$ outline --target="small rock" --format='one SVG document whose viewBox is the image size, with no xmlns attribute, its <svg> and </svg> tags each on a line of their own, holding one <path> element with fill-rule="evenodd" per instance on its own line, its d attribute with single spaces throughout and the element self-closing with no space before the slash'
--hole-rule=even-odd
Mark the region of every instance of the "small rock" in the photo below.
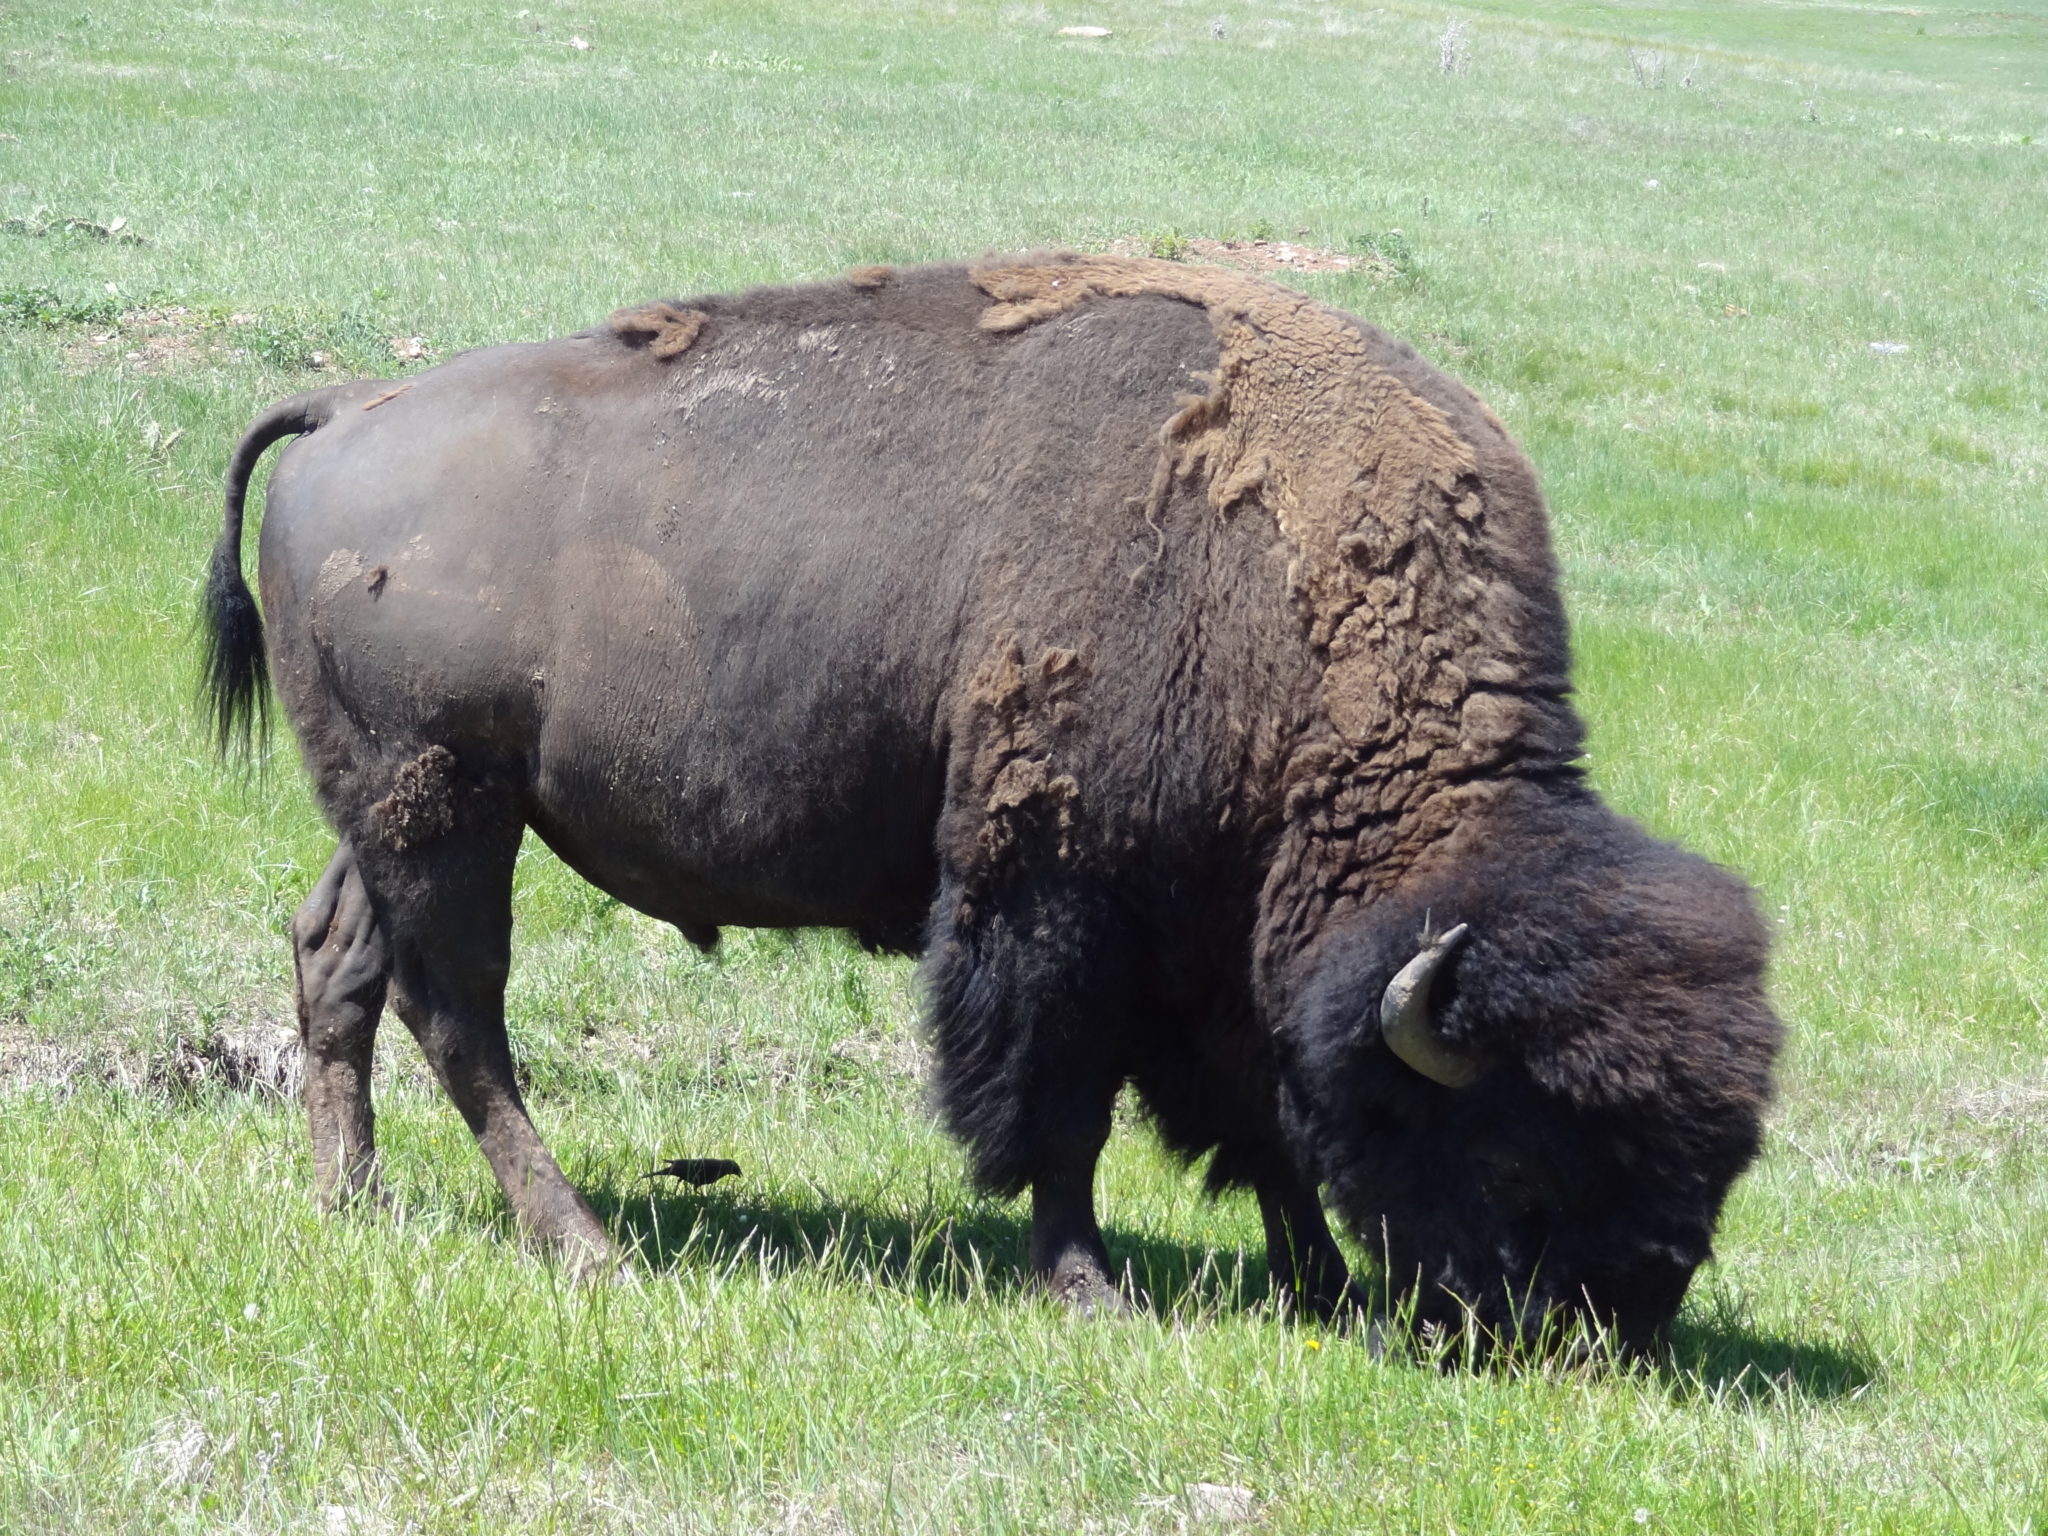
<svg viewBox="0 0 2048 1536">
<path fill-rule="evenodd" d="M 1191 1524 L 1239 1524 L 1249 1521 L 1254 1514 L 1255 1498 L 1252 1490 L 1240 1486 L 1205 1483 L 1190 1484 L 1186 1491 Z"/>
<path fill-rule="evenodd" d="M 591 43 L 579 36 L 572 36 L 567 41 L 567 46 L 578 51 L 587 51 L 592 47 Z"/>
<path fill-rule="evenodd" d="M 1088 38 L 1105 38 L 1113 35 L 1110 29 L 1098 26 L 1084 25 L 1059 28 L 1058 35 L 1067 37 Z"/>
</svg>

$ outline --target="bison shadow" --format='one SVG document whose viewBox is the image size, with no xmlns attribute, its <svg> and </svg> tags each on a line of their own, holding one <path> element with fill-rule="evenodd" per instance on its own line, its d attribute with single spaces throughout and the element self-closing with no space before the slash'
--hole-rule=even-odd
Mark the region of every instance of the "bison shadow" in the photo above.
<svg viewBox="0 0 2048 1536">
<path fill-rule="evenodd" d="M 948 1207 L 929 1189 L 910 1211 L 820 1199 L 816 1204 L 716 1190 L 693 1192 L 631 1183 L 598 1184 L 587 1191 L 594 1209 L 638 1263 L 653 1273 L 765 1271 L 770 1279 L 818 1273 L 845 1284 L 892 1290 L 930 1300 L 1018 1297 L 1029 1293 L 1027 1209 L 988 1202 Z M 1792 1395 L 1824 1400 L 1857 1396 L 1880 1379 L 1871 1358 L 1852 1347 L 1787 1337 L 1757 1328 L 1719 1297 L 1702 1296 L 1682 1311 L 1652 1372 L 1675 1395 L 1703 1393 L 1755 1403 Z M 1271 1303 L 1263 1246 L 1215 1250 L 1113 1225 L 1104 1225 L 1111 1261 L 1139 1309 L 1163 1316 L 1215 1316 L 1264 1309 Z"/>
<path fill-rule="evenodd" d="M 950 1207 L 929 1196 L 910 1211 L 820 1200 L 815 1204 L 712 1190 L 697 1193 L 626 1184 L 587 1189 L 592 1208 L 640 1263 L 653 1273 L 766 1271 L 771 1278 L 800 1273 L 823 1274 L 851 1285 L 895 1290 L 930 1300 L 1017 1296 L 1029 1291 L 1027 1213 L 991 1202 Z M 1268 1284 L 1263 1248 L 1214 1250 L 1106 1223 L 1103 1229 L 1112 1264 L 1139 1308 L 1164 1315 L 1248 1311 L 1267 1304 Z"/>
<path fill-rule="evenodd" d="M 1659 1374 L 1680 1394 L 1698 1393 L 1756 1403 L 1791 1396 L 1825 1400 L 1856 1397 L 1879 1381 L 1880 1371 L 1872 1359 L 1858 1349 L 1829 1342 L 1811 1342 L 1760 1330 L 1741 1320 L 1712 1315 L 1722 1309 L 1710 1305 L 1705 1308 L 1688 1307 L 1673 1324 Z"/>
</svg>

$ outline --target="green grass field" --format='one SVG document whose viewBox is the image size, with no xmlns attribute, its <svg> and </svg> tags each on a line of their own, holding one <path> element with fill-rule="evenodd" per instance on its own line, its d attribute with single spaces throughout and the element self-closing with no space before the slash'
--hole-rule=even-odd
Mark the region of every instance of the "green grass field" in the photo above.
<svg viewBox="0 0 2048 1536">
<path fill-rule="evenodd" d="M 1175 1532 L 1195 1522 L 1190 1484 L 1249 1488 L 1260 1531 L 2048 1533 L 2048 9 L 1572 0 L 1413 4 L 651 4 L 3 0 L 0 36 L 0 1531 Z M 1273 1316 L 1250 1202 L 1207 1203 L 1134 1122 L 1113 1141 L 1102 1196 L 1112 1247 L 1152 1299 L 1133 1319 L 1076 1324 L 1022 1288 L 1023 1211 L 967 1195 L 957 1154 L 923 1114 L 910 972 L 831 935 L 736 934 L 711 958 L 582 886 L 536 846 L 522 864 L 512 1022 L 543 1134 L 644 1261 L 638 1284 L 575 1289 L 519 1250 L 481 1158 L 399 1027 L 387 1026 L 380 1111 L 395 1213 L 318 1219 L 301 1123 L 268 1050 L 292 1017 L 284 923 L 330 852 L 286 741 L 252 778 L 217 766 L 192 708 L 192 612 L 228 449 L 257 407 L 325 377 L 419 367 L 394 355 L 577 330 L 630 301 L 1006 248 L 1263 236 L 1402 259 L 1290 280 L 1415 342 L 1486 395 L 1543 471 L 1563 554 L 1595 777 L 1615 804 L 1755 879 L 1780 930 L 1773 988 L 1793 1032 L 1768 1155 L 1741 1186 L 1660 1371 L 1435 1373 Z M 700 1194 L 649 1193 L 640 1170 L 678 1152 L 735 1156 L 747 1177 Z"/>
</svg>

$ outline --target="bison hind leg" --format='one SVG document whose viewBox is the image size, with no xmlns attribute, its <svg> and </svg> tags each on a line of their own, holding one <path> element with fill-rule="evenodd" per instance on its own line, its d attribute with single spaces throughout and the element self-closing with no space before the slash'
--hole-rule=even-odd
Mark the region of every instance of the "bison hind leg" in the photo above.
<svg viewBox="0 0 2048 1536">
<path fill-rule="evenodd" d="M 385 1004 L 389 973 L 389 949 L 358 868 L 352 843 L 344 840 L 292 922 L 297 1007 L 304 1067 L 304 1098 L 312 1144 L 316 1197 L 324 1209 L 379 1195 L 370 1078 L 377 1026 Z"/>
<path fill-rule="evenodd" d="M 413 1035 L 435 1076 L 470 1128 L 518 1222 L 529 1236 L 550 1248 L 579 1276 L 616 1274 L 620 1259 L 602 1222 L 566 1178 L 531 1122 L 516 1080 L 503 1008 L 510 962 L 512 877 L 523 829 L 515 792 L 502 777 L 436 745 L 397 770 L 391 793 L 355 818 L 354 859 L 387 947 L 391 1003 Z"/>
</svg>

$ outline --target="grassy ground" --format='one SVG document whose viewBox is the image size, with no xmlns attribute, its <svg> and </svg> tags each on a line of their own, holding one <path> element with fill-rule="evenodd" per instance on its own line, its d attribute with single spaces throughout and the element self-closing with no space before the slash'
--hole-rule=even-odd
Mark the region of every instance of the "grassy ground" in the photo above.
<svg viewBox="0 0 2048 1536">
<path fill-rule="evenodd" d="M 1243 1485 L 1272 1531 L 2048 1531 L 2048 893 L 2048 240 L 2048 18 L 2033 10 L 1493 1 L 1460 9 L 1322 4 L 810 5 L 189 3 L 0 6 L 0 1530 L 1175 1530 L 1196 1482 Z M 964 1195 L 955 1154 L 920 1113 L 908 974 L 827 936 L 736 935 L 714 960 L 585 890 L 536 848 L 522 865 L 513 1013 L 544 1133 L 647 1260 L 640 1284 L 577 1292 L 519 1253 L 468 1134 L 390 1041 L 382 1105 L 397 1215 L 322 1223 L 309 1212 L 304 1138 L 268 1044 L 290 1012 L 283 921 L 329 852 L 287 750 L 251 783 L 215 768 L 190 710 L 189 618 L 227 449 L 255 407 L 325 375 L 418 366 L 393 355 L 577 329 L 624 301 L 985 249 L 1266 234 L 1404 259 L 1301 284 L 1412 338 L 1486 394 L 1545 472 L 1564 555 L 1596 778 L 1622 808 L 1751 874 L 1781 925 L 1776 991 L 1794 1032 L 1770 1154 L 1740 1189 L 1661 1373 L 1466 1376 L 1386 1365 L 1265 1311 L 1256 1216 L 1242 1201 L 1206 1204 L 1135 1128 L 1114 1142 L 1103 1193 L 1113 1244 L 1154 1298 L 1136 1319 L 1077 1327 L 1019 1289 L 1020 1212 Z M 674 1152 L 732 1154 L 748 1177 L 700 1195 L 649 1194 L 640 1169 Z"/>
</svg>

